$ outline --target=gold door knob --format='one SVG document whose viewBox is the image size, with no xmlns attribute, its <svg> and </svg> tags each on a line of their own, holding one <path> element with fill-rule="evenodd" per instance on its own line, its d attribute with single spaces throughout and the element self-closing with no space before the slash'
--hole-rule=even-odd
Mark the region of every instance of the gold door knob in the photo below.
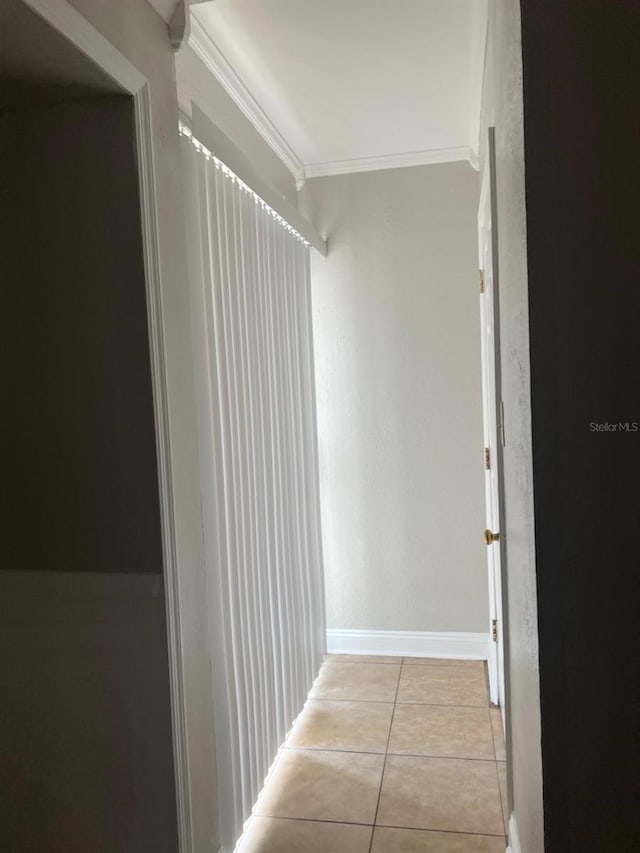
<svg viewBox="0 0 640 853">
<path fill-rule="evenodd" d="M 484 530 L 484 540 L 487 546 L 491 545 L 495 542 L 499 541 L 500 535 L 499 533 L 495 533 L 488 529 Z"/>
</svg>

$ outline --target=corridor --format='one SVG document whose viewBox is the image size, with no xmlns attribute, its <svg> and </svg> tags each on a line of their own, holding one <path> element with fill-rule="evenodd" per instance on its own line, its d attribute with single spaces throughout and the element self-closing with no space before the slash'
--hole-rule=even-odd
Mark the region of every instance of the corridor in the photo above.
<svg viewBox="0 0 640 853">
<path fill-rule="evenodd" d="M 489 706 L 484 662 L 407 658 L 328 655 L 303 711 L 293 727 L 275 763 L 239 847 L 238 853 L 463 853 L 504 853 L 506 842 L 506 763 L 500 711 Z"/>
</svg>

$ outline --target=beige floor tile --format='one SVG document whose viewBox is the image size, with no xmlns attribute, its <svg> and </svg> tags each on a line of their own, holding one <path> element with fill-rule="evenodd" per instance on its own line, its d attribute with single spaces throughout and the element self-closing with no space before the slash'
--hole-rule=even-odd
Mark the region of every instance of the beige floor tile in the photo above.
<svg viewBox="0 0 640 853">
<path fill-rule="evenodd" d="M 237 853 L 314 853 L 368 853 L 372 831 L 371 827 L 356 825 L 252 817 Z"/>
<path fill-rule="evenodd" d="M 394 702 L 400 673 L 400 664 L 387 664 L 340 662 L 325 662 L 309 694 L 310 698 Z"/>
<path fill-rule="evenodd" d="M 399 756 L 391 755 L 387 757 L 377 819 L 379 825 L 493 835 L 504 835 L 503 820 L 495 762 L 470 760 Z"/>
<path fill-rule="evenodd" d="M 488 707 L 488 695 L 484 672 L 482 670 L 459 667 L 431 666 L 403 666 L 401 675 L 397 701 L 401 703 L 418 704 L 431 704 Z"/>
<path fill-rule="evenodd" d="M 503 837 L 436 832 L 419 830 L 377 827 L 374 832 L 373 846 L 370 853 L 505 853 L 506 841 Z"/>
<path fill-rule="evenodd" d="M 494 746 L 488 708 L 442 706 L 434 705 L 398 705 L 394 714 L 388 751 L 391 753 L 494 760 Z"/>
<path fill-rule="evenodd" d="M 381 703 L 315 700 L 307 700 L 304 710 L 296 722 L 286 743 L 287 747 L 336 750 L 350 750 L 360 752 L 385 753 L 393 710 L 392 703 Z"/>
<path fill-rule="evenodd" d="M 484 669 L 485 664 L 484 661 L 467 660 L 440 658 L 416 657 L 409 657 L 405 656 L 402 662 L 406 665 L 429 665 L 452 666 L 458 666 L 473 669 Z"/>
<path fill-rule="evenodd" d="M 495 749 L 496 760 L 501 761 L 506 761 L 506 754 L 504 734 L 502 719 L 502 714 L 500 708 L 491 708 L 490 711 L 493 734 Z"/>
<path fill-rule="evenodd" d="M 380 790 L 384 760 L 384 755 L 347 752 L 287 749 L 282 751 L 275 767 L 255 808 L 255 814 L 264 817 L 272 817 L 369 824 L 373 824 Z"/>
<path fill-rule="evenodd" d="M 497 768 L 502 807 L 505 834 L 508 834 L 509 808 L 508 803 L 507 776 L 507 771 L 506 762 L 497 762 Z"/>
<path fill-rule="evenodd" d="M 326 654 L 323 659 L 328 662 L 374 663 L 397 663 L 401 664 L 403 661 L 403 656 L 384 656 L 362 655 L 338 654 Z"/>
</svg>

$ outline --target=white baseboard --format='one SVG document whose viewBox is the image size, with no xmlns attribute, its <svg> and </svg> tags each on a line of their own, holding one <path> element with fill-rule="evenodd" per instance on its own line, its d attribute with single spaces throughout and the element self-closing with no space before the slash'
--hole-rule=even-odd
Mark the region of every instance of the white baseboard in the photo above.
<svg viewBox="0 0 640 853">
<path fill-rule="evenodd" d="M 507 853 L 521 853 L 521 848 L 517 824 L 517 822 L 514 814 L 512 813 L 509 820 L 509 846 L 507 849 Z"/>
<path fill-rule="evenodd" d="M 454 632 L 382 631 L 327 629 L 327 652 L 337 654 L 387 655 L 428 657 L 448 659 L 488 660 L 489 635 L 484 633 Z"/>
</svg>

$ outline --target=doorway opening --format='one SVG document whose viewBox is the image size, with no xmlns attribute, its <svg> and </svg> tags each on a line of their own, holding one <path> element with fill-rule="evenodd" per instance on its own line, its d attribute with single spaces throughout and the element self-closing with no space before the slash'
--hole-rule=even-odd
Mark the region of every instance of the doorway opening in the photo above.
<svg viewBox="0 0 640 853">
<path fill-rule="evenodd" d="M 361 14 L 344 6 L 324 20 L 310 2 L 300 2 L 291 14 L 222 1 L 193 7 L 191 37 L 177 64 L 180 104 L 204 150 L 224 161 L 227 152 L 280 192 L 281 215 L 288 204 L 314 228 L 328 252 L 310 252 L 311 302 L 328 656 L 285 746 L 254 814 L 270 820 L 353 821 L 371 829 L 357 833 L 368 851 L 378 829 L 485 834 L 489 847 L 506 846 L 499 777 L 506 757 L 496 758 L 492 722 L 502 739 L 499 704 L 503 706 L 498 559 L 488 567 L 484 528 L 500 536 L 498 521 L 485 508 L 481 316 L 477 285 L 480 134 L 486 19 L 463 4 L 406 4 L 398 14 L 383 3 L 368 4 L 364 29 Z M 198 289 L 203 269 L 209 301 L 223 301 L 213 320 L 197 309 L 196 338 L 215 340 L 215 407 L 230 423 L 228 456 L 220 450 L 211 471 L 223 471 L 235 460 L 233 441 L 248 443 L 225 487 L 221 532 L 212 525 L 212 543 L 233 532 L 232 547 L 245 543 L 244 555 L 236 559 L 211 548 L 213 587 L 232 591 L 229 609 L 249 631 L 270 624 L 271 613 L 233 581 L 253 564 L 260 583 L 263 554 L 245 560 L 262 536 L 260 523 L 272 506 L 251 506 L 263 468 L 254 464 L 255 449 L 264 446 L 263 419 L 253 411 L 268 380 L 267 358 L 254 359 L 262 337 L 252 334 L 256 316 L 252 300 L 266 291 L 255 269 L 269 270 L 270 262 L 248 252 L 240 275 L 223 268 L 219 258 L 234 257 L 243 208 L 230 226 L 226 210 L 228 193 L 219 201 L 208 177 L 201 182 L 205 217 L 190 220 L 188 232 L 198 236 L 193 254 Z M 311 764 L 366 750 L 334 735 L 364 712 L 380 717 L 388 742 L 369 747 L 376 767 L 371 785 L 385 807 L 345 819 L 339 809 L 295 808 L 267 792 L 297 762 L 290 750 L 309 748 Z M 424 731 L 412 757 L 437 788 L 432 759 L 455 771 L 453 762 L 487 761 L 486 822 L 470 823 L 424 809 L 422 819 L 392 825 L 383 780 L 373 778 L 395 764 L 407 713 Z M 218 664 L 238 695 L 238 721 L 223 742 L 238 753 L 231 785 L 245 820 L 248 781 L 263 773 L 275 756 L 265 757 L 265 738 L 246 721 L 259 718 L 260 697 L 270 696 L 278 674 L 265 669 L 251 644 L 216 644 L 234 665 Z M 482 745 L 433 745 L 428 732 L 436 717 L 448 715 L 446 740 L 456 741 L 454 717 L 477 717 Z M 220 107 L 218 84 L 242 110 L 268 145 L 237 127 Z M 298 741 L 295 733 L 319 716 L 333 720 L 321 737 Z M 437 74 L 428 74 L 424 55 L 440 56 Z M 247 475 L 249 483 L 229 512 L 234 491 Z M 301 654 L 297 643 L 283 643 L 291 659 Z M 216 429 L 205 428 L 204 441 L 220 441 Z M 277 835 L 254 842 L 269 851 Z M 216 128 L 204 139 L 202 116 Z M 237 838 L 228 833 L 221 841 L 229 851 Z M 225 315 L 227 291 L 237 295 Z M 208 240 L 217 248 L 199 257 Z M 204 376 L 200 394 L 211 394 Z"/>
<path fill-rule="evenodd" d="M 27 5 L 11 0 L 0 11 L 0 143 L 3 166 L 0 212 L 2 240 L 3 438 L 0 627 L 5 695 L 1 748 L 5 778 L 1 808 L 4 844 L 13 850 L 64 850 L 176 851 L 178 838 L 165 589 L 163 524 L 156 431 L 156 411 L 141 200 L 136 108 L 132 94 Z"/>
</svg>

